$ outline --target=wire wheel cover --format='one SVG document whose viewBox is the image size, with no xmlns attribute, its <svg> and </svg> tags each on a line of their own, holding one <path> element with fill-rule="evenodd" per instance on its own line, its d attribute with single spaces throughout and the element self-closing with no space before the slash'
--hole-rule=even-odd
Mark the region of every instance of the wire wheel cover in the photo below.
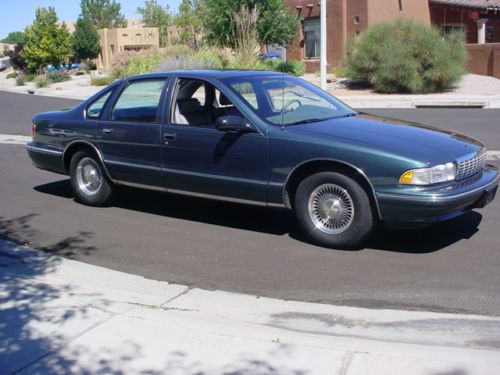
<svg viewBox="0 0 500 375">
<path fill-rule="evenodd" d="M 354 204 L 351 197 L 347 191 L 336 184 L 329 183 L 323 184 L 315 188 L 311 194 L 309 200 L 308 209 L 311 220 L 317 229 L 327 234 L 338 234 L 343 232 L 349 228 L 352 223 L 354 216 Z"/>
<path fill-rule="evenodd" d="M 78 186 L 81 191 L 87 195 L 95 195 L 99 190 L 102 184 L 102 178 L 99 167 L 95 161 L 90 158 L 86 157 L 81 159 L 78 163 L 76 170 L 76 174 Z"/>
</svg>

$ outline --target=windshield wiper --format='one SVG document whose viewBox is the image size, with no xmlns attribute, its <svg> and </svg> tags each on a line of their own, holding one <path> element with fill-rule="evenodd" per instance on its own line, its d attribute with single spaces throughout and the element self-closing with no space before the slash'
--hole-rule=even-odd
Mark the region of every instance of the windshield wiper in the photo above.
<svg viewBox="0 0 500 375">
<path fill-rule="evenodd" d="M 315 118 L 313 119 L 307 119 L 294 122 L 286 124 L 284 125 L 292 125 L 305 124 L 317 122 L 324 121 L 328 120 L 330 118 L 323 118 L 321 119 Z"/>
</svg>

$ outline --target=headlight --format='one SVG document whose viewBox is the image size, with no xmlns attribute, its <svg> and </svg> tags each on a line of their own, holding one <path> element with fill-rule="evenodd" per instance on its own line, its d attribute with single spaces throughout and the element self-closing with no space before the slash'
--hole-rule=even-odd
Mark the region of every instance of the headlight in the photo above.
<svg viewBox="0 0 500 375">
<path fill-rule="evenodd" d="M 400 178 L 400 183 L 406 185 L 427 185 L 439 183 L 449 181 L 453 181 L 456 177 L 456 167 L 455 163 L 445 163 L 447 164 L 438 165 L 431 168 L 422 168 L 418 169 L 410 170 L 404 173 Z"/>
</svg>

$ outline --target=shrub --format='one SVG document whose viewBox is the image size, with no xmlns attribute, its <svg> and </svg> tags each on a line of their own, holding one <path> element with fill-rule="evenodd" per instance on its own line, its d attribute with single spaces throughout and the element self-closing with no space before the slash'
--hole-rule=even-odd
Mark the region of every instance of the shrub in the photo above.
<svg viewBox="0 0 500 375">
<path fill-rule="evenodd" d="M 24 86 L 25 84 L 25 76 L 23 75 L 19 75 L 16 79 L 16 85 L 19 86 Z"/>
<path fill-rule="evenodd" d="M 26 82 L 30 82 L 34 80 L 37 76 L 37 74 L 33 73 L 29 73 L 25 75 L 25 80 Z"/>
<path fill-rule="evenodd" d="M 297 76 L 301 76 L 305 74 L 305 63 L 301 61 L 295 60 L 291 60 L 287 61 L 282 61 L 277 67 L 277 71 Z"/>
<path fill-rule="evenodd" d="M 36 84 L 35 84 L 37 88 L 44 88 L 49 86 L 51 82 L 46 78 L 44 77 L 36 81 Z"/>
<path fill-rule="evenodd" d="M 96 86 L 106 86 L 113 82 L 116 79 L 112 76 L 103 76 L 101 77 L 92 77 L 91 80 L 91 85 Z"/>
<path fill-rule="evenodd" d="M 452 33 L 443 38 L 438 30 L 406 19 L 401 19 L 392 23 L 375 25 L 348 43 L 346 57 L 346 75 L 351 79 L 370 85 L 377 91 L 387 93 L 401 92 L 418 93 L 438 92 L 452 87 L 460 78 L 464 71 L 467 55 L 464 45 L 464 37 L 462 33 Z"/>
<path fill-rule="evenodd" d="M 6 77 L 6 79 L 15 79 L 17 77 L 17 73 L 15 72 L 10 72 L 12 73 L 8 73 Z"/>
<path fill-rule="evenodd" d="M 49 72 L 51 73 L 47 73 L 45 79 L 51 83 L 56 83 L 60 82 L 69 81 L 71 78 L 69 74 L 65 72 Z"/>
</svg>

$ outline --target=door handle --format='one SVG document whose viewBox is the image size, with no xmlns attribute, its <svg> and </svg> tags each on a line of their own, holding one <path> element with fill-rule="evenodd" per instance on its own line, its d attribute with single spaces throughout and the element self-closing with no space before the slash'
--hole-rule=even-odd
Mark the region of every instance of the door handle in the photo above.
<svg viewBox="0 0 500 375">
<path fill-rule="evenodd" d="M 113 129 L 111 128 L 103 128 L 102 131 L 104 134 L 111 134 L 113 131 Z"/>
<path fill-rule="evenodd" d="M 164 143 L 168 144 L 169 141 L 172 141 L 176 139 L 176 134 L 174 133 L 164 133 L 163 137 Z"/>
</svg>

